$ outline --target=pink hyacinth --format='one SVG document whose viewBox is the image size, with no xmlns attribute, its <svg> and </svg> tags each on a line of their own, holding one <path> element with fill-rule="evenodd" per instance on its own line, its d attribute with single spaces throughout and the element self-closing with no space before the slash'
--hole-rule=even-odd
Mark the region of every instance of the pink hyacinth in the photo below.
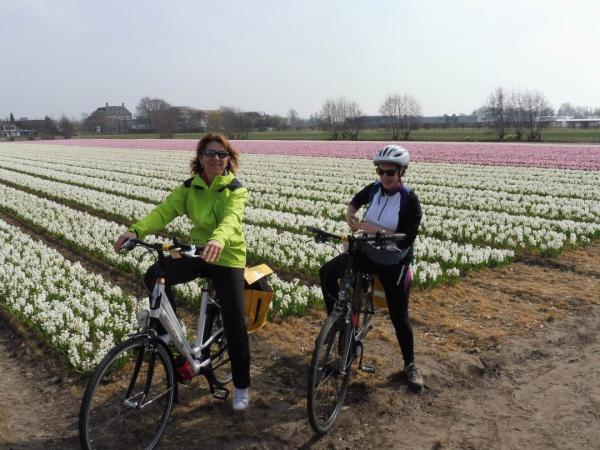
<svg viewBox="0 0 600 450">
<path fill-rule="evenodd" d="M 528 166 L 585 170 L 600 170 L 600 145 L 504 143 L 404 142 L 398 143 L 409 150 L 413 161 L 424 162 L 494 165 Z M 293 141 L 271 140 L 243 140 L 231 142 L 243 153 L 309 156 L 338 156 L 350 158 L 370 158 L 376 150 L 387 143 L 376 141 Z M 41 143 L 80 146 L 164 150 L 194 150 L 197 140 L 181 139 L 161 140 L 153 139 L 71 139 L 67 140 L 37 141 Z"/>
</svg>

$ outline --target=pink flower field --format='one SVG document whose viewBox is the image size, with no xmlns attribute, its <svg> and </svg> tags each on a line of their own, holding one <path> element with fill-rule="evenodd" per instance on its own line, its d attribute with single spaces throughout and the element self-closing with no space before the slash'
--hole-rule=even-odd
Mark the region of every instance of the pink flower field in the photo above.
<svg viewBox="0 0 600 450">
<path fill-rule="evenodd" d="M 424 162 L 455 163 L 490 165 L 532 166 L 554 168 L 564 168 L 582 170 L 600 170 L 600 145 L 540 144 L 514 143 L 451 143 L 429 142 L 403 142 L 399 144 L 410 150 L 413 161 Z M 370 158 L 376 149 L 385 144 L 384 142 L 366 141 L 310 141 L 246 140 L 232 142 L 243 153 L 309 156 L 338 156 L 350 158 Z M 72 139 L 67 140 L 39 141 L 35 143 L 57 144 L 75 146 L 170 150 L 193 150 L 197 141 L 184 139 L 159 140 L 155 139 Z"/>
</svg>

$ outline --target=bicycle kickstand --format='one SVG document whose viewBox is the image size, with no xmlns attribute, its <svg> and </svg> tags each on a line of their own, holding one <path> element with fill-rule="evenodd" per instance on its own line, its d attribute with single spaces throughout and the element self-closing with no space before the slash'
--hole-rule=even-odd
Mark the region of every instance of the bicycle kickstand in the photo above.
<svg viewBox="0 0 600 450">
<path fill-rule="evenodd" d="M 361 340 L 357 343 L 357 348 L 360 349 L 360 353 L 359 366 L 360 370 L 367 373 L 374 373 L 375 371 L 375 367 L 371 365 L 365 364 L 363 362 L 364 350 L 364 346 Z"/>
</svg>

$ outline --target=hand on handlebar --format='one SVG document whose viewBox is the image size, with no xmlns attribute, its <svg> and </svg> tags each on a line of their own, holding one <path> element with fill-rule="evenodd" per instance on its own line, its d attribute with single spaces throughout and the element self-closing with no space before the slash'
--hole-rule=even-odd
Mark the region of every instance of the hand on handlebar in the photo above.
<svg viewBox="0 0 600 450">
<path fill-rule="evenodd" d="M 131 239 L 136 239 L 137 237 L 136 233 L 128 231 L 123 233 L 122 233 L 118 238 L 114 245 L 114 251 L 118 253 L 121 249 L 122 251 L 122 247 L 126 240 Z"/>
<path fill-rule="evenodd" d="M 354 231 L 363 231 L 364 233 L 371 234 L 375 234 L 382 231 L 382 227 L 366 222 L 356 222 L 358 223 L 350 224 L 350 228 Z"/>
<path fill-rule="evenodd" d="M 223 244 L 216 240 L 209 240 L 205 246 L 202 254 L 202 258 L 207 262 L 215 262 L 219 260 L 221 253 L 223 249 Z"/>
</svg>

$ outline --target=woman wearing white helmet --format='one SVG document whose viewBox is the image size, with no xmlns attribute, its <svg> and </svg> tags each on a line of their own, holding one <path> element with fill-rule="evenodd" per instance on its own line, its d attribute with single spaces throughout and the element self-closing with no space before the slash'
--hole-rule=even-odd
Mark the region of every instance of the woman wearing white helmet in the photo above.
<svg viewBox="0 0 600 450">
<path fill-rule="evenodd" d="M 385 290 L 390 317 L 394 326 L 404 361 L 404 369 L 409 385 L 416 390 L 423 389 L 423 379 L 415 363 L 413 334 L 408 315 L 409 294 L 412 277 L 410 265 L 413 260 L 413 245 L 422 216 L 420 203 L 416 194 L 403 183 L 402 178 L 409 164 L 410 157 L 407 150 L 397 145 L 386 145 L 377 152 L 373 159 L 379 179 L 363 188 L 349 203 L 346 214 L 346 221 L 352 230 L 373 234 L 379 232 L 384 234 L 403 233 L 407 234 L 407 239 L 398 244 L 401 256 L 392 265 L 371 259 L 365 268 L 378 276 Z M 331 312 L 339 291 L 338 280 L 343 276 L 346 255 L 342 254 L 325 263 L 320 271 L 321 285 L 328 313 Z M 362 222 L 356 216 L 357 210 L 366 205 L 366 209 Z"/>
</svg>

